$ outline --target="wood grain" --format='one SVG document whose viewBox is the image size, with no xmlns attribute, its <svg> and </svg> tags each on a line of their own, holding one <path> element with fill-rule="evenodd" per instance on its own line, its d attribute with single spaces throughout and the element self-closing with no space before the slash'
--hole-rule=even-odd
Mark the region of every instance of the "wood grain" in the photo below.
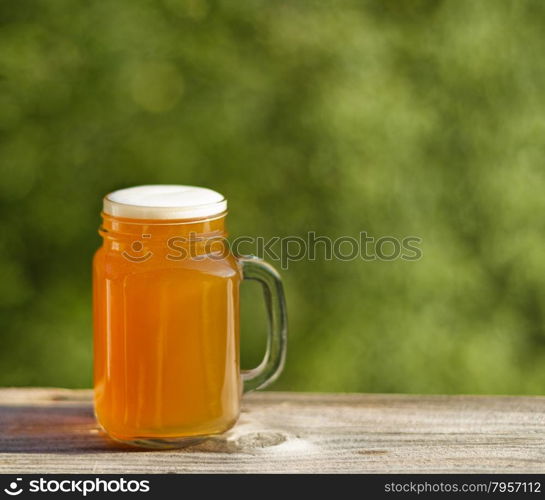
<svg viewBox="0 0 545 500">
<path fill-rule="evenodd" d="M 171 451 L 145 451 L 116 445 L 101 432 L 94 421 L 90 391 L 75 391 L 59 389 L 0 389 L 0 473 L 97 473 L 290 472 L 332 473 L 348 472 L 545 472 L 545 397 L 414 396 L 346 394 L 256 393 L 245 397 L 240 421 L 230 432 L 186 449 Z"/>
</svg>

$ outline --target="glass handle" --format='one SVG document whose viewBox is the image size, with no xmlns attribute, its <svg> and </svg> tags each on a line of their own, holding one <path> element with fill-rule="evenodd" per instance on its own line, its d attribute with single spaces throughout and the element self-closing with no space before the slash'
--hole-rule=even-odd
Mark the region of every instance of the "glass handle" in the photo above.
<svg viewBox="0 0 545 500">
<path fill-rule="evenodd" d="M 269 327 L 266 352 L 263 360 L 255 369 L 242 371 L 243 389 L 247 392 L 265 387 L 274 381 L 278 377 L 282 370 L 285 362 L 287 342 L 287 316 L 285 296 L 281 279 L 277 271 L 270 265 L 264 261 L 254 256 L 238 257 L 244 279 L 255 280 L 262 284 L 269 322 Z"/>
</svg>

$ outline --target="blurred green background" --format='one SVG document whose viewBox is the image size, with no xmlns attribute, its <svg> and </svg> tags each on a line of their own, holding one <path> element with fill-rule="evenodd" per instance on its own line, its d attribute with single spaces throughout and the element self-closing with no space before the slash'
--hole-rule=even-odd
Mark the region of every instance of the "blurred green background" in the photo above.
<svg viewBox="0 0 545 500">
<path fill-rule="evenodd" d="M 97 232 L 102 195 L 119 188 L 153 182 L 210 186 L 228 196 L 230 235 L 305 235 L 310 230 L 322 235 L 421 236 L 423 257 L 419 262 L 309 261 L 295 262 L 283 273 L 289 302 L 290 338 L 287 368 L 273 388 L 286 390 L 439 393 L 545 393 L 545 3 L 540 0 L 449 1 L 226 1 L 196 0 L 36 1 L 0 1 L 0 309 L 0 385 L 91 386 L 92 361 L 90 262 L 100 242 Z M 260 359 L 264 336 L 264 311 L 252 285 L 244 285 L 243 362 L 248 367 Z"/>
</svg>

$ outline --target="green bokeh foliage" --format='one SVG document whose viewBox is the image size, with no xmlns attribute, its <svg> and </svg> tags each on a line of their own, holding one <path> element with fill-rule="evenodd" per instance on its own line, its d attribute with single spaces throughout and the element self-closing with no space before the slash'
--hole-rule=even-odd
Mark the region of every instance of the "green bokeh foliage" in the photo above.
<svg viewBox="0 0 545 500">
<path fill-rule="evenodd" d="M 147 183 L 173 183 L 209 186 L 227 195 L 230 204 L 229 227 L 231 235 L 305 235 L 309 231 L 330 235 L 421 236 L 423 257 L 419 262 L 295 261 L 284 274 L 290 313 L 290 353 L 285 371 L 274 388 L 294 390 L 443 393 L 541 393 L 545 391 L 545 3 L 539 0 L 296 1 L 128 0 L 102 1 L 64 0 L 0 1 L 0 337 L 0 385 L 51 385 L 78 387 L 91 385 L 90 260 L 100 242 L 97 232 L 102 195 L 117 188 Z M 244 291 L 243 358 L 247 365 L 257 362 L 263 347 L 264 313 L 249 287 Z"/>
</svg>

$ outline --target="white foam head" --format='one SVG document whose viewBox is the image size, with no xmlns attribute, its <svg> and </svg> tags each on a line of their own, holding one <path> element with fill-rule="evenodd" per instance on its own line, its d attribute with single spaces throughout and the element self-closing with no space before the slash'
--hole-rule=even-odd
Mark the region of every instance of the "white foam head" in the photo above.
<svg viewBox="0 0 545 500">
<path fill-rule="evenodd" d="M 145 185 L 118 190 L 107 195 L 103 201 L 103 211 L 107 214 L 119 217 L 141 219 L 190 219 L 210 217 L 224 213 L 227 208 L 227 200 L 219 193 L 210 189 L 201 187 L 178 185 Z"/>
</svg>

